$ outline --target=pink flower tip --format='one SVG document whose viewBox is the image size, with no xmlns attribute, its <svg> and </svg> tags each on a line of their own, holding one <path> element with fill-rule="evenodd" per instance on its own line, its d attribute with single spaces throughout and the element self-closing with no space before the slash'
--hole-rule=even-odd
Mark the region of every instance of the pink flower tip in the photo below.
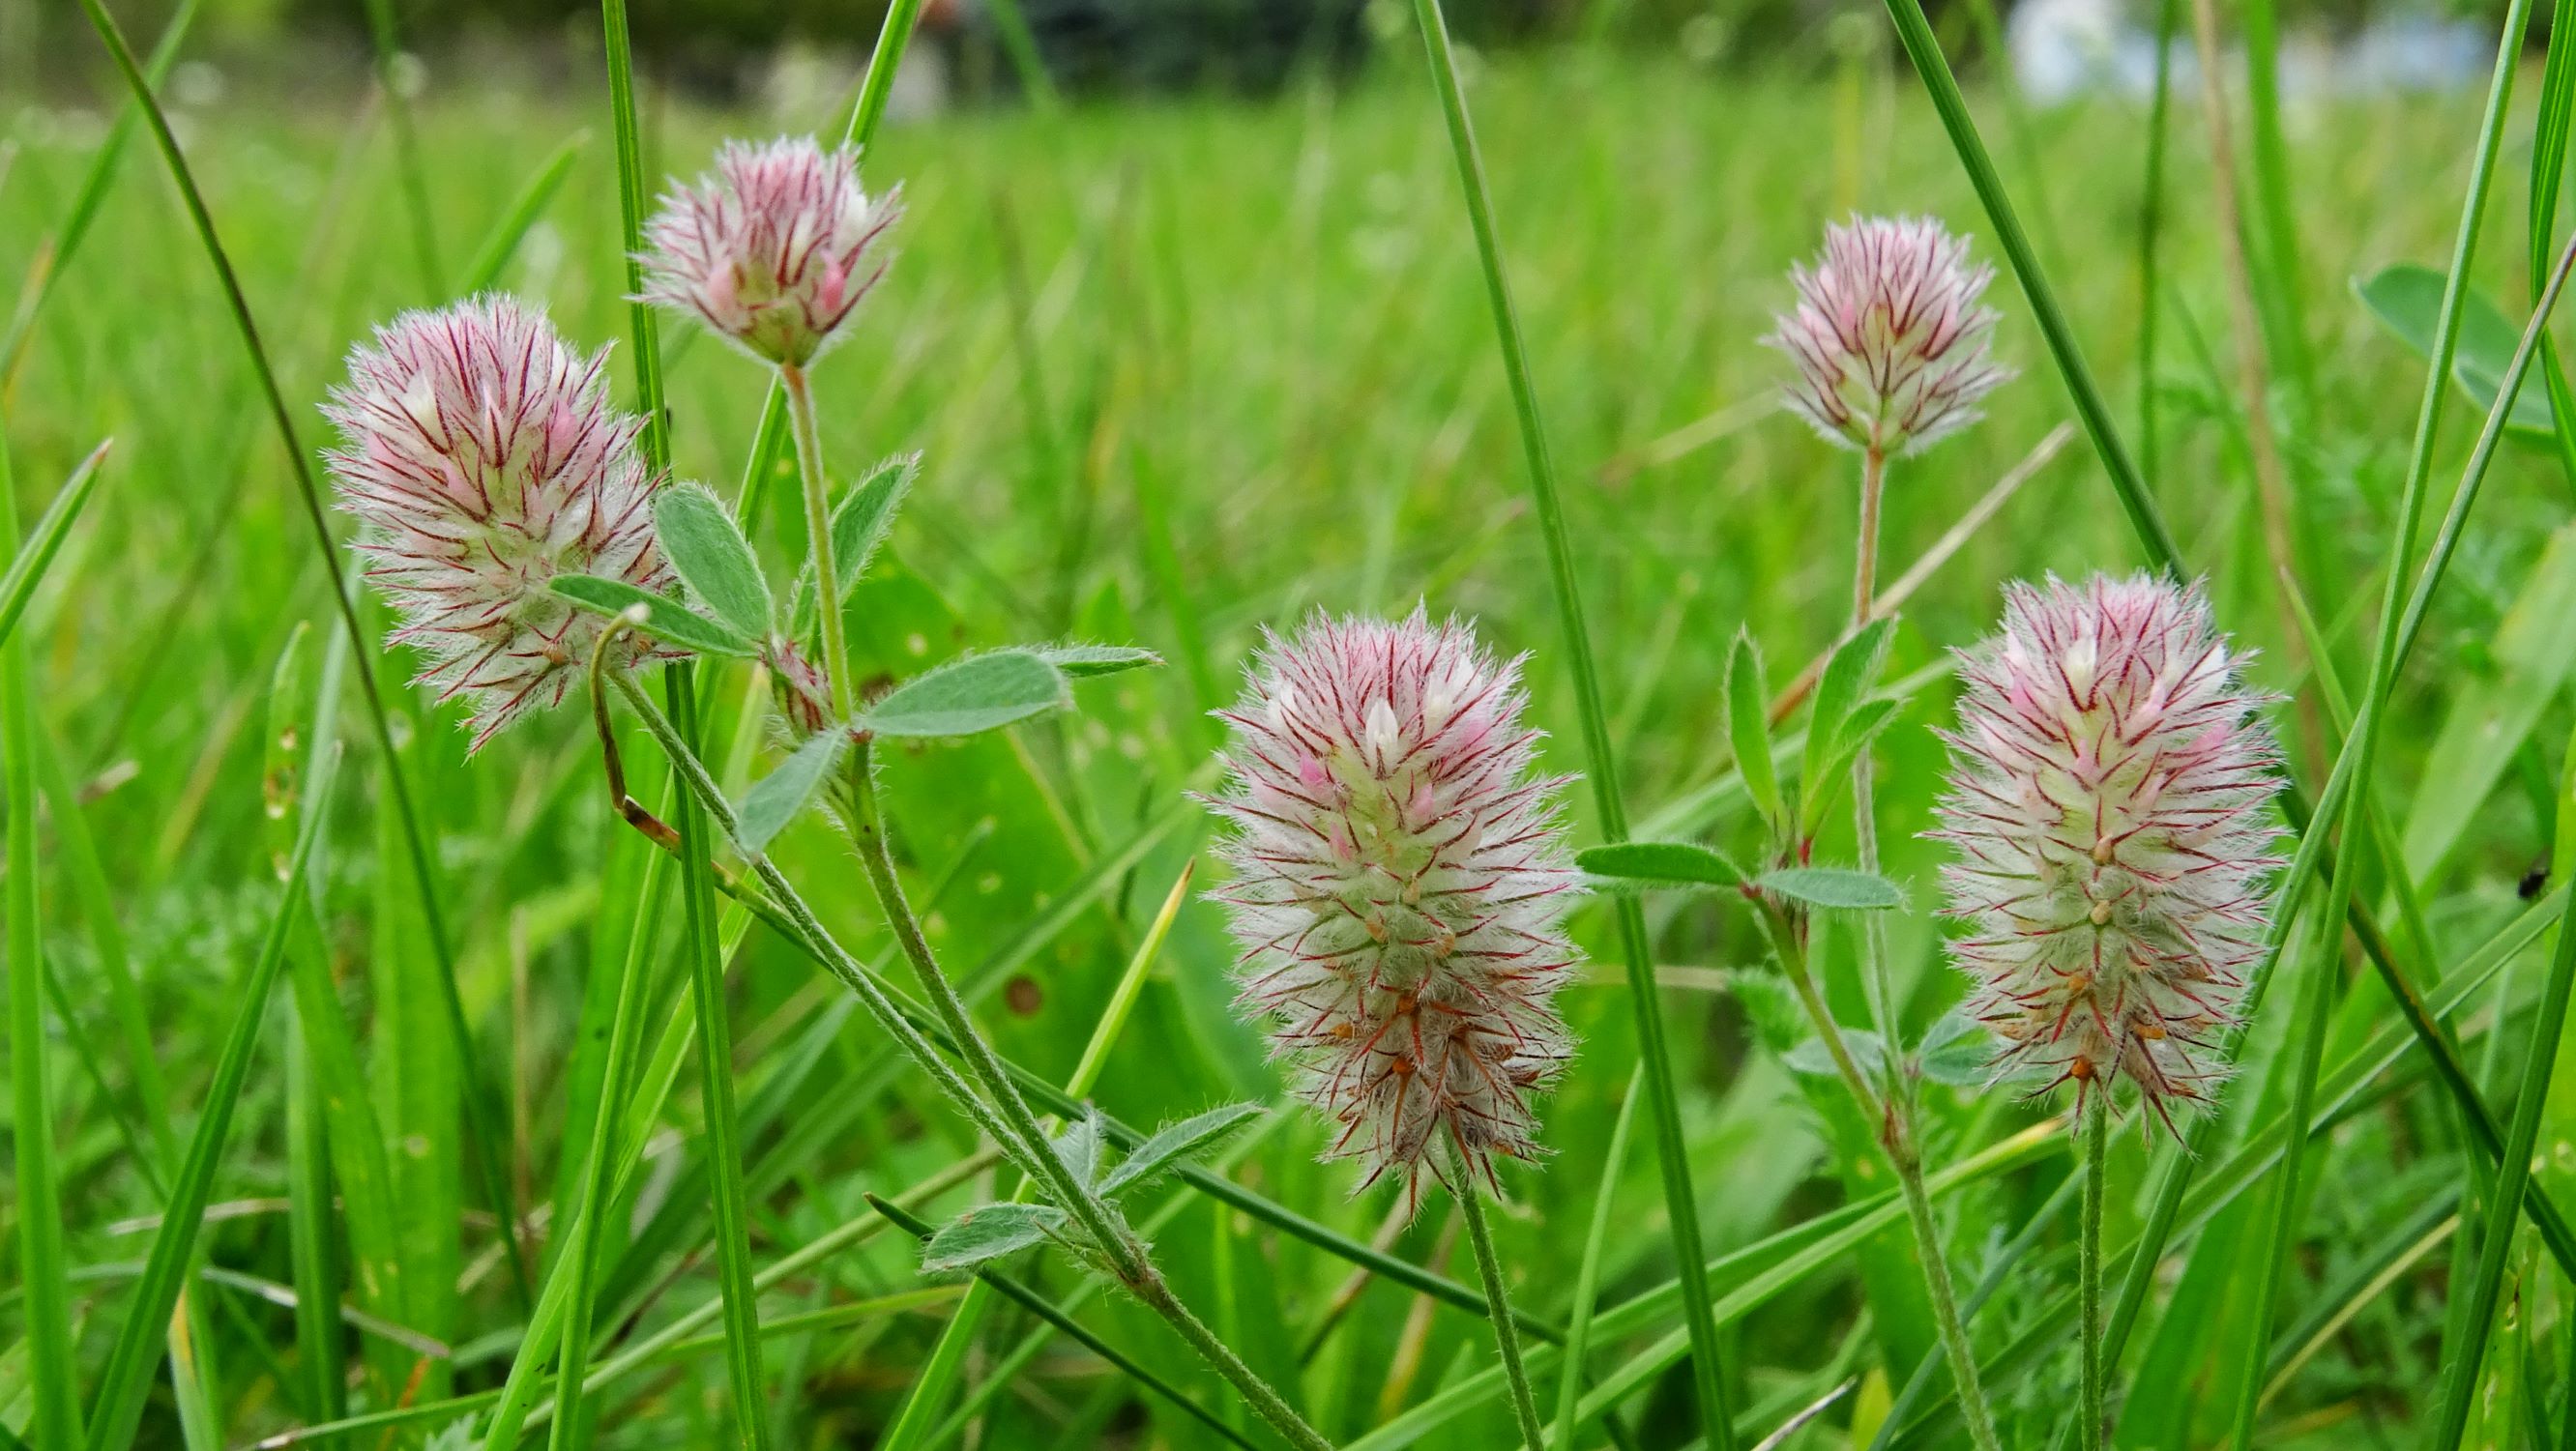
<svg viewBox="0 0 2576 1451">
<path fill-rule="evenodd" d="M 556 705 L 587 663 L 606 623 L 549 592 L 557 574 L 603 574 L 658 592 L 670 577 L 654 533 L 650 501 L 657 483 L 634 446 L 641 422 L 607 405 L 602 351 L 585 358 L 566 345 L 539 310 L 494 293 L 443 309 L 405 313 L 349 355 L 349 376 L 323 410 L 342 435 L 342 447 L 325 456 L 340 506 L 361 520 L 366 576 L 400 612 L 396 635 L 426 658 L 417 681 L 467 705 L 476 748 L 527 712 Z"/>
<path fill-rule="evenodd" d="M 1980 418 L 1979 401 L 2014 372 L 1991 358 L 1989 348 L 1997 313 L 1979 304 L 1993 271 L 1969 260 L 1968 243 L 1928 218 L 1861 218 L 1827 229 L 1825 247 L 1812 266 L 1793 265 L 1790 276 L 1798 300 L 1762 341 L 1789 356 L 1795 371 L 1784 385 L 1787 403 L 1829 441 L 1889 457 L 1915 452 Z"/>
<path fill-rule="evenodd" d="M 871 198 L 860 186 L 855 149 L 843 146 L 826 151 L 809 137 L 750 144 L 729 141 L 718 151 L 714 173 L 668 191 L 645 230 L 643 299 L 697 316 L 712 329 L 766 363 L 802 368 L 837 341 L 845 320 L 882 275 L 890 257 L 881 239 L 901 214 L 900 187 Z"/>
<path fill-rule="evenodd" d="M 1557 815 L 1562 779 L 1535 774 L 1536 731 L 1523 725 L 1518 663 L 1495 661 L 1462 622 L 1432 626 L 1420 610 L 1402 622 L 1316 615 L 1288 639 L 1269 637 L 1237 706 L 1218 715 L 1231 726 L 1228 788 L 1209 804 L 1238 829 L 1221 851 L 1235 878 L 1212 896 L 1229 907 L 1240 946 L 1238 1010 L 1266 1023 L 1299 1093 L 1339 1126 L 1326 1157 L 1360 1160 L 1367 1184 L 1394 1172 L 1416 1201 L 1425 1170 L 1446 1183 L 1441 1138 L 1455 1139 L 1474 1175 L 1492 1181 L 1494 1157 L 1536 1158 L 1534 1096 L 1552 1082 L 1573 1046 L 1552 999 L 1581 962 L 1560 924 L 1579 887 Z"/>
<path fill-rule="evenodd" d="M 2035 1079 L 2038 1094 L 2073 1080 L 2081 1096 L 2124 1079 L 2169 1128 L 2177 1111 L 2206 1104 L 2228 1069 L 2224 1058 L 2248 966 L 2262 955 L 2276 832 L 2269 802 L 2280 788 L 2277 749 L 2259 714 L 2270 698 L 2243 683 L 2244 656 L 2215 627 L 2203 591 L 2143 575 L 2009 587 L 2001 633 L 1958 656 L 1963 687 L 1939 832 L 1959 853 L 1945 872 L 1949 914 L 1969 922 L 1970 934 L 1949 944 L 1953 961 L 1974 980 L 1967 1010 L 1998 1036 L 1997 1075 Z"/>
</svg>

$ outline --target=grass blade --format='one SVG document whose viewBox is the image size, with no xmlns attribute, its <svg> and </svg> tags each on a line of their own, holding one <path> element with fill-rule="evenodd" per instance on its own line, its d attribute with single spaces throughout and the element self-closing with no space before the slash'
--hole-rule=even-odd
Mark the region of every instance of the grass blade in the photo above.
<svg viewBox="0 0 2576 1451">
<path fill-rule="evenodd" d="M 2484 1227 L 2465 1318 L 2457 1322 L 2463 1343 L 2444 1346 L 2444 1369 L 2434 1447 L 2457 1446 L 2465 1429 L 2495 1315 L 2505 1261 L 2520 1233 L 2522 1200 L 2530 1178 L 2532 1158 L 2576 973 L 2576 927 L 2562 911 L 2557 939 L 2537 1016 L 2533 1020 L 2513 1117 L 2500 1158 L 2494 1187 L 2481 1218 Z M 2559 794 L 2561 812 L 2576 813 L 2576 756 L 2570 756 Z"/>
<path fill-rule="evenodd" d="M 5 573 L 0 573 L 0 643 L 8 640 L 96 485 L 99 465 L 113 442 L 104 440 L 78 465 L 23 543 L 18 544 Z M 14 542 L 16 532 L 13 524 L 10 534 Z"/>
<path fill-rule="evenodd" d="M 300 833 L 280 897 L 256 958 L 239 989 L 237 1013 L 225 1037 L 197 1126 L 175 1179 L 160 1227 L 103 1374 L 86 1445 L 92 1451 L 126 1447 L 133 1439 L 188 1275 L 215 1175 L 244 1086 L 274 983 L 286 958 L 292 924 L 303 910 L 306 875 L 329 801 L 336 761 L 323 761 L 311 788 L 315 809 Z"/>
<path fill-rule="evenodd" d="M 397 168 L 403 184 L 414 252 L 424 297 L 437 299 L 444 279 L 435 240 L 434 217 L 425 169 L 410 104 L 399 79 L 399 36 L 392 0 L 365 0 L 377 80 L 395 141 Z"/>
<path fill-rule="evenodd" d="M 125 37 L 101 0 L 81 0 L 82 6 L 147 121 L 218 282 L 293 473 L 303 511 L 322 559 L 335 606 L 353 642 L 366 640 L 312 468 L 243 291 L 187 160 Z M 528 1282 L 516 1228 L 520 1221 L 501 1163 L 502 1138 L 486 1100 L 456 982 L 457 966 L 444 925 L 435 873 L 384 700 L 364 649 L 355 655 L 357 673 L 397 811 L 448 1021 L 467 1088 L 463 1102 L 486 1198 L 504 1228 L 506 1256 L 522 1306 L 529 1302 Z"/>
<path fill-rule="evenodd" d="M 2187 576 L 2179 549 L 2144 479 L 2118 435 L 2106 403 L 2025 232 L 1919 0 L 1885 0 L 1898 37 L 1925 88 L 1996 234 L 1996 241 L 2033 312 L 2058 373 L 2125 513 L 2154 566 L 2178 578 Z"/>
<path fill-rule="evenodd" d="M 31 672 L 23 642 L 0 643 L 0 790 L 5 790 L 5 910 L 13 1137 L 19 1266 L 25 1290 L 29 1388 L 32 1394 L 31 1432 L 40 1444 L 72 1446 L 81 1435 L 69 1284 L 44 1027 L 40 868 L 37 846 L 36 720 Z M 0 438 L 0 545 L 16 546 L 14 488 L 5 438 Z"/>
<path fill-rule="evenodd" d="M 1580 1421 L 1578 1410 L 1597 1299 L 1601 1265 L 1608 1238 L 1616 1184 L 1623 1165 L 1642 1080 L 1642 1068 L 1633 1069 L 1612 1129 L 1577 1276 L 1572 1313 L 1567 1332 L 1554 1438 L 1554 1451 L 1574 1451 Z"/>
<path fill-rule="evenodd" d="M 1496 231 L 1492 204 L 1439 0 L 1415 0 L 1415 11 L 1444 116 L 1485 281 L 1492 319 L 1516 411 L 1528 479 L 1546 551 L 1556 607 L 1576 690 L 1586 765 L 1602 838 L 1613 845 L 1627 839 L 1627 823 L 1613 747 L 1553 465 Z M 1673 1066 L 1641 906 L 1635 898 L 1623 896 L 1612 903 L 1633 1008 L 1647 1099 L 1664 1183 L 1669 1235 L 1680 1272 L 1699 1416 L 1710 1451 L 1733 1451 L 1735 1432 L 1712 1302 L 1703 1269 L 1706 1259 Z"/>
<path fill-rule="evenodd" d="M 138 106 L 124 107 L 91 160 L 68 216 L 37 261 L 41 274 L 0 340 L 0 393 L 8 390 L 32 335 L 33 326 L 66 269 L 79 252 L 119 168 L 141 112 Z M 201 0 L 181 0 L 170 16 L 144 69 L 151 87 L 163 84 L 199 11 Z"/>
<path fill-rule="evenodd" d="M 482 243 L 459 284 L 458 292 L 470 296 L 494 288 L 528 233 L 552 201 L 588 143 L 588 132 L 577 132 L 558 147 L 525 184 Z"/>
<path fill-rule="evenodd" d="M 711 821 L 691 792 L 675 792 L 675 824 L 680 838 L 683 941 L 700 1031 L 703 1107 L 737 1444 L 764 1451 L 769 1440 L 743 1169 L 732 1077 L 732 1045 L 724 980 L 725 960 L 716 940 Z M 602 13 L 618 176 L 629 309 L 639 406 L 647 422 L 640 445 L 649 465 L 660 470 L 670 459 L 655 310 L 644 300 L 641 256 L 647 191 L 637 127 L 632 54 L 624 0 L 603 0 Z M 692 666 L 677 661 L 664 669 L 668 711 L 692 751 L 701 745 Z M 586 1335 L 576 1335 L 568 1322 L 560 1357 L 562 1381 L 577 1398 L 590 1353 Z M 570 1405 L 554 1425 L 553 1445 L 574 1444 L 584 1427 Z M 594 1216 L 605 1219 L 605 1201 L 593 1199 Z M 572 1309 L 577 1318 L 589 1309 L 577 1296 Z"/>
</svg>

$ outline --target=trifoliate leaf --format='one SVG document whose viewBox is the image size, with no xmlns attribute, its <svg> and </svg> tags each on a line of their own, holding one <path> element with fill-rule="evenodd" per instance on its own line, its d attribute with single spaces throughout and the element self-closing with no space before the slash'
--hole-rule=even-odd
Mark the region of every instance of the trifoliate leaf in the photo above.
<svg viewBox="0 0 2576 1451">
<path fill-rule="evenodd" d="M 1903 907 L 1906 900 L 1903 890 L 1883 877 L 1853 869 L 1832 867 L 1785 867 L 1765 874 L 1755 882 L 1762 889 L 1812 907 L 1846 910 L 1880 910 Z"/>
<path fill-rule="evenodd" d="M 1069 1222 L 1065 1210 L 1046 1204 L 999 1203 L 969 1210 L 935 1232 L 923 1250 L 922 1267 L 928 1273 L 955 1273 L 971 1269 L 1061 1235 Z"/>
<path fill-rule="evenodd" d="M 826 728 L 813 735 L 773 772 L 750 787 L 737 808 L 736 843 L 747 857 L 760 857 L 775 836 L 801 814 L 823 783 L 829 779 L 851 737 L 844 729 Z"/>
<path fill-rule="evenodd" d="M 1013 649 L 972 656 L 943 665 L 899 687 L 864 712 L 857 724 L 877 735 L 891 737 L 955 737 L 995 729 L 1071 703 L 1065 679 L 1057 669 L 1031 650 Z"/>
<path fill-rule="evenodd" d="M 709 613 L 739 633 L 754 639 L 765 637 L 773 627 L 771 595 L 756 556 L 726 506 L 701 485 L 683 484 L 662 489 L 654 499 L 655 530 L 661 547 L 693 599 Z"/>
<path fill-rule="evenodd" d="M 750 659 L 757 651 L 754 641 L 728 626 L 696 613 L 681 604 L 618 579 L 587 575 L 558 575 L 550 582 L 552 592 L 583 608 L 615 618 L 640 605 L 642 609 L 636 628 L 660 642 L 700 654 Z"/>
<path fill-rule="evenodd" d="M 1264 1111 L 1257 1104 L 1233 1102 L 1163 1128 L 1146 1141 L 1112 1171 L 1100 1187 L 1104 1195 L 1117 1193 L 1209 1148 Z"/>
</svg>

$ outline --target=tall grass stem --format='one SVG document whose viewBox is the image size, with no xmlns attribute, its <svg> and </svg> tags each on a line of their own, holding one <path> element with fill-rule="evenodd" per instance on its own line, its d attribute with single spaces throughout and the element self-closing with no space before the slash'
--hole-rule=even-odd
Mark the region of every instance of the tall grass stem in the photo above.
<svg viewBox="0 0 2576 1451">
<path fill-rule="evenodd" d="M 1572 545 L 1499 240 L 1492 202 L 1440 0 L 1415 0 L 1415 13 L 1448 132 L 1519 427 L 1524 459 L 1575 689 L 1586 759 L 1602 838 L 1614 844 L 1628 838 L 1627 821 L 1611 734 L 1576 574 Z M 1622 895 L 1612 904 L 1633 1012 L 1666 1201 L 1668 1232 L 1679 1276 L 1700 1422 L 1710 1451 L 1735 1451 L 1735 1434 L 1679 1097 L 1642 909 L 1635 897 Z"/>
</svg>

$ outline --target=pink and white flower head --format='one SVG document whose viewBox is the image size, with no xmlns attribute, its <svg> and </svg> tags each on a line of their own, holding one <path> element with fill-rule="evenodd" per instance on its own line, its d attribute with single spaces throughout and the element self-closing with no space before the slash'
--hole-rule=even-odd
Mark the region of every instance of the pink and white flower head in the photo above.
<svg viewBox="0 0 2576 1451">
<path fill-rule="evenodd" d="M 1454 1135 L 1474 1173 L 1492 1182 L 1494 1156 L 1535 1157 L 1533 1096 L 1550 1084 L 1573 1047 L 1552 1000 L 1581 960 L 1559 926 L 1577 887 L 1557 813 L 1563 779 L 1533 774 L 1537 731 L 1523 726 L 1518 662 L 1496 662 L 1461 622 L 1432 626 L 1419 609 L 1405 622 L 1315 616 L 1286 641 L 1270 636 L 1236 708 L 1218 713 L 1231 727 L 1228 790 L 1209 804 L 1240 830 L 1220 851 L 1236 878 L 1213 896 L 1229 906 L 1240 945 L 1238 1008 L 1269 1021 L 1276 1053 L 1292 1064 L 1295 1090 L 1341 1126 L 1325 1157 L 1359 1159 L 1368 1169 L 1361 1187 L 1392 1171 L 1416 1200 L 1425 1168 L 1446 1183 L 1440 1139 Z"/>
<path fill-rule="evenodd" d="M 341 506 L 362 521 L 367 576 L 401 612 L 396 635 L 427 657 L 417 681 L 468 703 L 475 748 L 529 711 L 556 705 L 586 666 L 606 622 L 548 592 L 556 574 L 602 574 L 658 592 L 670 577 L 654 532 L 650 500 L 657 484 L 634 447 L 641 422 L 607 405 L 603 350 L 584 359 L 563 342 L 540 311 L 496 293 L 440 310 L 407 312 L 350 353 L 348 379 L 323 410 L 342 433 L 344 446 L 326 456 Z"/>
<path fill-rule="evenodd" d="M 2259 714 L 2269 700 L 2241 680 L 2242 655 L 2216 630 L 2203 592 L 2146 576 L 2096 577 L 2087 583 L 2009 586 L 2001 634 L 1959 655 L 1963 693 L 1939 833 L 1960 855 L 1944 872 L 1950 913 L 1972 923 L 1972 934 L 1951 944 L 1952 959 L 1975 980 L 1968 1009 L 1999 1036 L 1998 1076 L 2045 1075 L 2040 1094 L 2072 1079 L 2083 1094 L 2124 1077 L 2169 1128 L 2176 1108 L 2205 1104 L 2228 1068 L 2220 1055 L 2243 988 L 2242 971 L 2262 953 L 2275 831 L 2269 803 L 2280 786 L 2277 749 Z"/>
<path fill-rule="evenodd" d="M 689 313 L 757 358 L 781 366 L 804 367 L 836 341 L 844 321 L 882 275 L 891 256 L 879 243 L 901 213 L 900 187 L 872 198 L 860 187 L 856 150 L 844 146 L 826 152 L 810 136 L 752 145 L 729 141 L 718 151 L 715 173 L 665 193 L 660 211 L 646 226 L 644 299 Z"/>
<path fill-rule="evenodd" d="M 1980 417 L 1979 400 L 2014 373 L 1991 358 L 1989 348 L 1997 313 L 1978 302 L 1992 277 L 1991 267 L 1968 262 L 1968 244 L 1928 218 L 1857 218 L 1848 225 L 1827 227 L 1825 247 L 1813 267 L 1792 264 L 1791 277 L 1798 301 L 1763 341 L 1788 355 L 1796 369 L 1785 388 L 1788 403 L 1828 440 L 1887 457 L 1915 452 Z"/>
</svg>

